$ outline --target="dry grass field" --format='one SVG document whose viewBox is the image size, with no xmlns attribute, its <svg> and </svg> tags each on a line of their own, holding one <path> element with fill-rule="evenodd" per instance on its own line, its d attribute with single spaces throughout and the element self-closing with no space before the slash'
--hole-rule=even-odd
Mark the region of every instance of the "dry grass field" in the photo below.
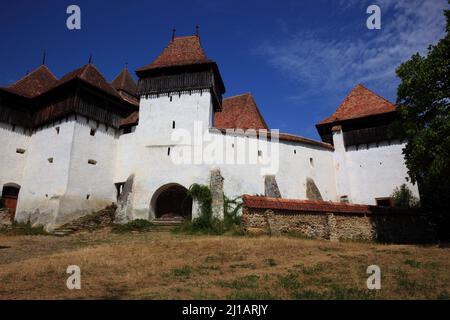
<svg viewBox="0 0 450 320">
<path fill-rule="evenodd" d="M 92 233 L 83 233 L 61 238 L 50 236 L 24 236 L 0 235 L 0 299 L 450 299 L 450 249 L 436 246 L 390 245 L 345 242 L 335 243 L 287 237 L 269 237 L 195 236 L 158 232 L 115 234 L 106 229 Z M 381 291 L 368 291 L 366 285 L 366 267 L 373 264 L 380 266 L 382 273 Z M 68 290 L 66 286 L 66 268 L 70 265 L 78 265 L 81 269 L 81 290 Z"/>
</svg>

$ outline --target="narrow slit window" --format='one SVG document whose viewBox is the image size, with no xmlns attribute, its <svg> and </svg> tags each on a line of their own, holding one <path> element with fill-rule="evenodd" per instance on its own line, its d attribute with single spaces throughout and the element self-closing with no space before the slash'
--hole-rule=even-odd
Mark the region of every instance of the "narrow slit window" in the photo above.
<svg viewBox="0 0 450 320">
<path fill-rule="evenodd" d="M 312 157 L 309 159 L 311 167 L 314 167 L 314 160 Z"/>
<path fill-rule="evenodd" d="M 97 163 L 97 161 L 92 159 L 90 159 L 89 158 L 88 163 L 92 165 L 96 165 Z"/>
<path fill-rule="evenodd" d="M 16 151 L 16 153 L 20 154 L 24 154 L 26 150 L 21 148 L 17 148 Z"/>
<path fill-rule="evenodd" d="M 172 124 L 172 128 L 175 129 L 176 125 L 175 126 L 175 121 L 173 121 Z"/>
<path fill-rule="evenodd" d="M 297 154 L 297 152 L 298 151 L 294 150 L 294 154 Z"/>
<path fill-rule="evenodd" d="M 90 194 L 87 194 L 86 196 L 86 200 L 89 200 L 90 196 Z"/>
<path fill-rule="evenodd" d="M 168 156 L 170 156 L 171 149 L 169 146 L 167 153 Z"/>
<path fill-rule="evenodd" d="M 92 128 L 90 130 L 90 134 L 91 136 L 95 136 L 97 130 Z"/>
<path fill-rule="evenodd" d="M 55 130 L 57 134 L 58 136 L 60 132 L 60 127 L 56 127 Z"/>
<path fill-rule="evenodd" d="M 262 155 L 262 151 L 260 150 L 258 150 L 258 156 L 261 157 Z"/>
</svg>

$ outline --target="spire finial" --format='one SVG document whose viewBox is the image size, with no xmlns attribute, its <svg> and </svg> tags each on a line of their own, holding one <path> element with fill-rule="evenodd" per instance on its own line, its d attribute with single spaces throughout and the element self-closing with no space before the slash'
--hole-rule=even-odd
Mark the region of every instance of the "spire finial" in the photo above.
<svg viewBox="0 0 450 320">
<path fill-rule="evenodd" d="M 44 50 L 43 53 L 42 65 L 46 65 L 46 50 Z"/>
<path fill-rule="evenodd" d="M 172 41 L 174 41 L 176 33 L 176 29 L 177 28 L 173 27 L 172 32 Z"/>
<path fill-rule="evenodd" d="M 89 59 L 88 64 L 92 64 L 92 57 L 93 59 L 92 55 L 91 53 Z"/>
<path fill-rule="evenodd" d="M 198 24 L 197 24 L 195 28 L 196 30 L 196 36 L 199 37 L 199 30 L 200 28 Z"/>
</svg>

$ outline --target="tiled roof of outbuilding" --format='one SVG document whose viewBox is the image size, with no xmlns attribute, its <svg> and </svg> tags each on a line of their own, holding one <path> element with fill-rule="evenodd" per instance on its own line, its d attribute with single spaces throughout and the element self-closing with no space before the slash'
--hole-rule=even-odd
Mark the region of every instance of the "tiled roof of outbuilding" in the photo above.
<svg viewBox="0 0 450 320">
<path fill-rule="evenodd" d="M 305 212 L 338 213 L 348 213 L 367 214 L 371 213 L 370 206 L 354 204 L 320 201 L 273 198 L 258 196 L 243 195 L 244 206 L 249 208 L 281 210 Z"/>
</svg>

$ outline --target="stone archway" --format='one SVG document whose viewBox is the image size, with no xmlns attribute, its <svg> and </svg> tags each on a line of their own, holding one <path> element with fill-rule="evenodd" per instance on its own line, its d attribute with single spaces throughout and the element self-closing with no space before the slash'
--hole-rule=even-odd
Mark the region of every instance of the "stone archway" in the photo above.
<svg viewBox="0 0 450 320">
<path fill-rule="evenodd" d="M 1 196 L 1 200 L 2 204 L 4 207 L 9 209 L 11 213 L 11 218 L 14 219 L 17 205 L 17 201 L 20 190 L 20 185 L 13 183 L 6 183 L 8 184 L 3 185 Z"/>
<path fill-rule="evenodd" d="M 152 208 L 156 219 L 165 220 L 190 220 L 192 217 L 192 198 L 188 194 L 188 190 L 184 187 L 178 184 L 168 184 L 157 190 L 154 195 L 152 201 Z"/>
</svg>

